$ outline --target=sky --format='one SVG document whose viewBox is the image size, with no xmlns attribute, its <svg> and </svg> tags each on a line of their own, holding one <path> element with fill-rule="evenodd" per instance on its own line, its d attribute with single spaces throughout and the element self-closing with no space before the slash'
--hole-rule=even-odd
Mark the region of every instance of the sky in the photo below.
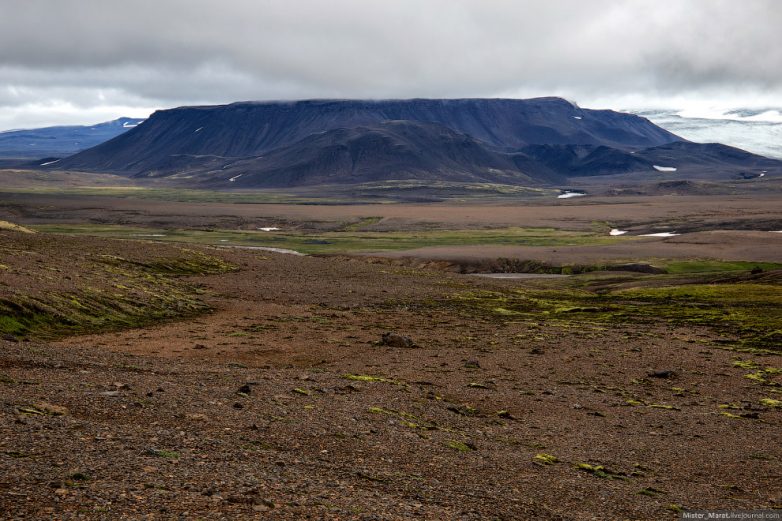
<svg viewBox="0 0 782 521">
<path fill-rule="evenodd" d="M 158 108 L 249 100 L 318 98 L 505 97 L 562 96 L 586 108 L 645 109 L 663 108 L 712 113 L 737 108 L 782 108 L 782 0 L 219 0 L 0 0 L 0 130 L 62 124 L 89 124 L 124 116 L 145 117 Z"/>
</svg>

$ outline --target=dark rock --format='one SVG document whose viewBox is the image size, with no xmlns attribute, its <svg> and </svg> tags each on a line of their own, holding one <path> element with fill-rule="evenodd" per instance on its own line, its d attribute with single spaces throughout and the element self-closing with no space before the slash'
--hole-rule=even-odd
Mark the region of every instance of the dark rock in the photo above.
<svg viewBox="0 0 782 521">
<path fill-rule="evenodd" d="M 664 274 L 668 272 L 664 269 L 649 264 L 641 263 L 627 263 L 625 264 L 613 265 L 605 267 L 606 271 L 622 271 L 652 274 Z"/>
<path fill-rule="evenodd" d="M 468 405 L 461 404 L 463 405 L 451 405 L 447 407 L 447 410 L 453 412 L 462 416 L 474 416 L 478 415 L 478 411 L 474 408 Z"/>
<path fill-rule="evenodd" d="M 413 340 L 409 337 L 392 332 L 387 332 L 382 335 L 380 344 L 391 347 L 408 348 L 416 348 L 418 347 Z"/>
<path fill-rule="evenodd" d="M 237 394 L 240 394 L 247 395 L 251 394 L 252 390 L 251 386 L 248 384 L 244 384 L 237 390 Z"/>
<path fill-rule="evenodd" d="M 659 370 L 657 371 L 652 371 L 648 373 L 649 377 L 665 379 L 672 378 L 675 374 L 675 372 L 671 370 Z"/>
</svg>

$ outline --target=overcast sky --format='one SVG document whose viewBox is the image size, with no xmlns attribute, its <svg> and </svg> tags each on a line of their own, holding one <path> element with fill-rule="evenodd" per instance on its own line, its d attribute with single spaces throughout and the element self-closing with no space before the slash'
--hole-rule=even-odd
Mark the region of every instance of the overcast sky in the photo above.
<svg viewBox="0 0 782 521">
<path fill-rule="evenodd" d="M 221 103 L 242 100 L 316 98 L 498 97 L 563 96 L 589 108 L 782 107 L 782 0 L 765 0 L 199 0 L 0 0 L 0 129 L 68 123 L 92 123 L 124 116 L 146 116 L 154 109 L 188 104 Z"/>
</svg>

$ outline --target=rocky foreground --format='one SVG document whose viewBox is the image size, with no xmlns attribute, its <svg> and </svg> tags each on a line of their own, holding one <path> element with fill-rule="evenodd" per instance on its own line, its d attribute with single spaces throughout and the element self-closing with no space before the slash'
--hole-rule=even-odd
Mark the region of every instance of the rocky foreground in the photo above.
<svg viewBox="0 0 782 521">
<path fill-rule="evenodd" d="M 38 323 L 26 319 L 0 342 L 0 511 L 5 519 L 602 519 L 675 519 L 682 508 L 782 508 L 780 355 L 766 349 L 738 351 L 739 341 L 711 328 L 658 321 L 639 323 L 590 321 L 582 315 L 521 314 L 500 303 L 485 306 L 485 295 L 508 295 L 529 281 L 501 281 L 345 260 L 205 249 L 187 250 L 150 243 L 68 238 L 0 231 L 0 292 L 6 321 L 11 304 L 22 300 L 40 313 Z M 88 335 L 41 305 L 81 292 L 79 317 L 96 317 L 87 296 L 115 291 L 142 327 L 121 326 L 122 306 L 101 327 L 109 331 Z M 149 301 L 155 316 L 139 315 Z"/>
</svg>

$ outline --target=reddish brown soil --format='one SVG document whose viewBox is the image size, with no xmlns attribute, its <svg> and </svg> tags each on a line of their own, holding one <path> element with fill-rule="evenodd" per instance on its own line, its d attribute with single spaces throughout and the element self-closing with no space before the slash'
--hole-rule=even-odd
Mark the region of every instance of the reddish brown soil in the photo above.
<svg viewBox="0 0 782 521">
<path fill-rule="evenodd" d="M 766 231 L 709 231 L 684 234 L 672 237 L 644 237 L 636 240 L 607 245 L 541 247 L 491 245 L 447 247 L 428 247 L 402 251 L 371 253 L 365 255 L 382 255 L 389 258 L 411 257 L 422 259 L 460 261 L 506 258 L 535 260 L 552 264 L 588 264 L 604 262 L 631 262 L 641 259 L 704 259 L 737 260 L 759 262 L 782 262 L 782 233 L 773 233 Z"/>
<path fill-rule="evenodd" d="M 676 229 L 683 231 L 728 229 L 782 230 L 782 210 L 778 195 L 619 197 L 591 197 L 560 200 L 547 198 L 506 200 L 492 204 L 471 202 L 463 203 L 344 205 L 245 204 L 175 202 L 113 197 L 3 193 L 0 199 L 0 218 L 22 224 L 51 223 L 96 223 L 183 228 L 203 227 L 234 228 L 281 225 L 288 229 L 316 230 L 336 227 L 368 217 L 383 217 L 382 221 L 371 228 L 381 230 L 399 230 L 429 228 L 459 229 L 514 226 L 523 227 L 550 227 L 569 230 L 592 230 L 597 225 L 604 228 L 607 223 L 630 231 L 634 234 Z"/>
<path fill-rule="evenodd" d="M 749 371 L 732 365 L 737 354 L 714 345 L 712 331 L 663 324 L 609 325 L 516 321 L 450 305 L 447 296 L 469 290 L 508 288 L 528 281 L 500 281 L 331 259 L 224 251 L 218 254 L 240 267 L 238 272 L 189 279 L 205 286 L 203 298 L 217 310 L 212 314 L 142 329 L 70 338 L 55 342 L 0 342 L 0 510 L 7 519 L 435 519 L 676 519 L 671 503 L 688 508 L 757 508 L 782 506 L 779 436 L 782 410 L 758 405 L 771 391 L 743 377 Z M 42 247 L 45 237 L 24 242 L 42 261 L 64 253 L 114 250 L 122 255 L 131 243 L 153 256 L 161 245 L 61 238 L 56 252 Z M 383 332 L 392 330 L 413 337 L 420 349 L 376 346 Z M 609 480 L 575 468 L 576 463 L 599 464 L 621 475 Z M 344 379 L 345 373 L 382 376 L 391 381 L 367 382 Z M 541 467 L 532 462 L 537 453 L 554 454 L 559 462 Z M 29 405 L 43 411 L 66 407 L 65 415 L 29 413 Z M 780 356 L 758 358 L 763 366 L 780 366 Z M 674 370 L 672 378 L 652 378 L 649 371 Z M 719 405 L 735 403 L 739 409 L 721 409 Z M 247 383 L 250 393 L 236 394 Z"/>
</svg>

